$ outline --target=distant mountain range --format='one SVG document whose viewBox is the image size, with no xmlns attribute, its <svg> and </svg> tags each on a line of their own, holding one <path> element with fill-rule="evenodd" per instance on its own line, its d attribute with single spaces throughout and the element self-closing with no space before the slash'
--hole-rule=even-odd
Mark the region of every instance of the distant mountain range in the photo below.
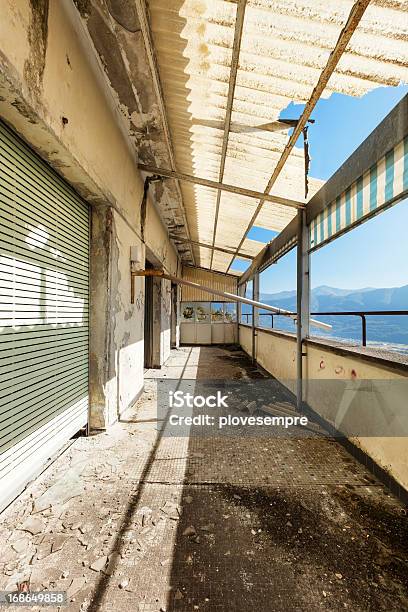
<svg viewBox="0 0 408 612">
<path fill-rule="evenodd" d="M 342 289 L 323 285 L 311 290 L 311 312 L 318 312 L 394 310 L 408 310 L 408 285 L 400 287 L 382 288 Z M 408 316 L 401 315 L 393 316 L 381 316 L 376 315 L 367 317 L 367 336 L 369 342 L 408 345 Z M 314 328 L 313 334 L 353 340 L 357 342 L 361 340 L 361 318 L 349 316 L 325 316 L 320 319 L 334 326 L 330 334 Z M 259 301 L 291 311 L 296 311 L 296 291 L 285 291 L 277 293 L 262 293 Z M 292 321 L 283 317 L 275 317 L 275 326 L 279 328 L 294 331 L 294 325 Z M 262 317 L 263 325 L 270 326 L 269 317 Z M 251 308 L 243 306 L 242 312 L 251 312 Z"/>
<path fill-rule="evenodd" d="M 384 288 L 341 289 L 323 285 L 316 288 L 311 291 L 311 311 L 387 310 L 408 310 L 408 285 L 400 287 Z M 261 301 L 272 305 L 276 304 L 281 307 L 290 310 L 296 309 L 296 291 L 286 291 L 273 294 L 261 294 Z"/>
</svg>

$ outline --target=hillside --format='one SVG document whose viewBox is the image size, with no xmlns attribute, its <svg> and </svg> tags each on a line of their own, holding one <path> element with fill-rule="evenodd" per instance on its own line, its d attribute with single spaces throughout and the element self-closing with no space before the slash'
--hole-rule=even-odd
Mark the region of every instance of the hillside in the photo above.
<svg viewBox="0 0 408 612">
<path fill-rule="evenodd" d="M 384 288 L 342 289 L 323 285 L 313 289 L 311 293 L 311 312 L 318 312 L 394 310 L 408 310 L 408 285 L 400 287 Z M 408 316 L 371 316 L 367 318 L 367 333 L 369 341 L 403 344 L 408 345 Z M 330 335 L 344 339 L 361 340 L 361 322 L 359 317 L 351 317 L 329 316 L 320 318 L 332 325 L 333 329 Z M 296 291 L 285 291 L 273 294 L 265 293 L 261 295 L 261 301 L 291 311 L 296 310 Z M 289 320 L 280 317 L 275 321 L 275 325 L 293 332 L 294 324 Z M 322 335 L 327 333 L 314 329 L 313 333 Z M 250 307 L 245 307 L 242 312 L 250 312 Z M 264 317 L 262 321 L 270 320 Z"/>
</svg>

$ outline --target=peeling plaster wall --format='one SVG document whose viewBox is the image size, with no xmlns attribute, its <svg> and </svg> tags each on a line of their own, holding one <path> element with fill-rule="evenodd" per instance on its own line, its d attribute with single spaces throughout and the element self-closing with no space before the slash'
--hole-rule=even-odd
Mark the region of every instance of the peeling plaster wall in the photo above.
<svg viewBox="0 0 408 612">
<path fill-rule="evenodd" d="M 329 388 L 324 385 L 313 386 L 314 381 L 344 381 L 356 379 L 372 381 L 403 381 L 408 379 L 398 368 L 388 367 L 374 361 L 368 362 L 352 352 L 346 355 L 338 355 L 331 348 L 307 342 L 305 397 L 307 402 L 315 412 L 322 416 L 330 423 L 334 425 L 336 416 L 344 391 L 331 384 Z M 284 333 L 270 333 L 257 329 L 257 361 L 266 370 L 279 380 L 294 393 L 296 388 L 296 338 Z M 408 490 L 408 464 L 407 439 L 403 437 L 374 437 L 351 437 L 352 442 L 359 447 L 406 489 Z M 387 401 L 378 408 L 373 401 L 373 393 L 367 395 L 368 401 L 367 407 L 370 411 L 370 419 L 376 419 L 379 424 L 386 417 L 391 423 L 394 410 L 394 404 L 387 405 Z M 248 354 L 252 354 L 252 332 L 251 327 L 240 325 L 239 333 L 241 346 Z M 363 412 L 365 407 L 359 403 L 359 408 Z M 311 385 L 307 386 L 307 380 L 312 381 Z M 359 402 L 365 399 L 361 394 Z M 402 387 L 397 391 L 404 391 Z"/>
<path fill-rule="evenodd" d="M 171 282 L 168 280 L 162 280 L 162 293 L 163 295 L 161 303 L 161 336 L 162 334 L 161 343 L 161 364 L 165 363 L 170 354 L 171 342 Z"/>
<path fill-rule="evenodd" d="M 143 357 L 144 279 L 135 279 L 135 304 L 130 304 L 130 245 L 143 246 L 140 237 L 140 208 L 143 186 L 136 164 L 137 160 L 120 115 L 78 13 L 70 0 L 18 0 L 2 0 L 0 27 L 0 117 L 10 125 L 91 204 L 92 221 L 91 268 L 91 370 L 90 375 L 91 427 L 106 428 L 130 405 L 143 387 Z M 178 259 L 154 204 L 150 200 L 146 221 L 146 244 L 169 273 L 177 273 Z M 167 356 L 171 344 L 164 329 L 162 359 Z"/>
</svg>

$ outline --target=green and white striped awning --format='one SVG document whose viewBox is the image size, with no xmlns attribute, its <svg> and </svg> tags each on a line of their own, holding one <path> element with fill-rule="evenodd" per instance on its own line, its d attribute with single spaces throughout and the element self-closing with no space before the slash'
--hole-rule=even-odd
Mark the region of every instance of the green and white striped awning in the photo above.
<svg viewBox="0 0 408 612">
<path fill-rule="evenodd" d="M 315 249 L 386 208 L 408 196 L 408 135 L 345 190 L 323 211 L 310 223 L 310 246 L 311 250 Z"/>
</svg>

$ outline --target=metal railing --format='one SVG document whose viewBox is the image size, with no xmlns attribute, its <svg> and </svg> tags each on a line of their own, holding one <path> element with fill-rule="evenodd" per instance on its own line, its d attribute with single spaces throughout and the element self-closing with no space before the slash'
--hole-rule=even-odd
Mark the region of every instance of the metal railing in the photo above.
<svg viewBox="0 0 408 612">
<path fill-rule="evenodd" d="M 377 310 L 375 311 L 351 311 L 321 312 L 311 312 L 310 314 L 314 316 L 356 316 L 361 318 L 361 328 L 362 346 L 367 346 L 367 316 L 408 316 L 408 310 Z M 271 321 L 271 326 L 266 329 L 274 328 L 274 316 L 284 316 L 282 315 L 275 315 L 272 313 L 258 313 L 258 317 L 270 317 Z M 242 318 L 246 317 L 246 323 L 249 323 L 249 318 L 253 316 L 252 313 L 241 313 Z M 291 313 L 295 315 L 297 313 Z"/>
</svg>

